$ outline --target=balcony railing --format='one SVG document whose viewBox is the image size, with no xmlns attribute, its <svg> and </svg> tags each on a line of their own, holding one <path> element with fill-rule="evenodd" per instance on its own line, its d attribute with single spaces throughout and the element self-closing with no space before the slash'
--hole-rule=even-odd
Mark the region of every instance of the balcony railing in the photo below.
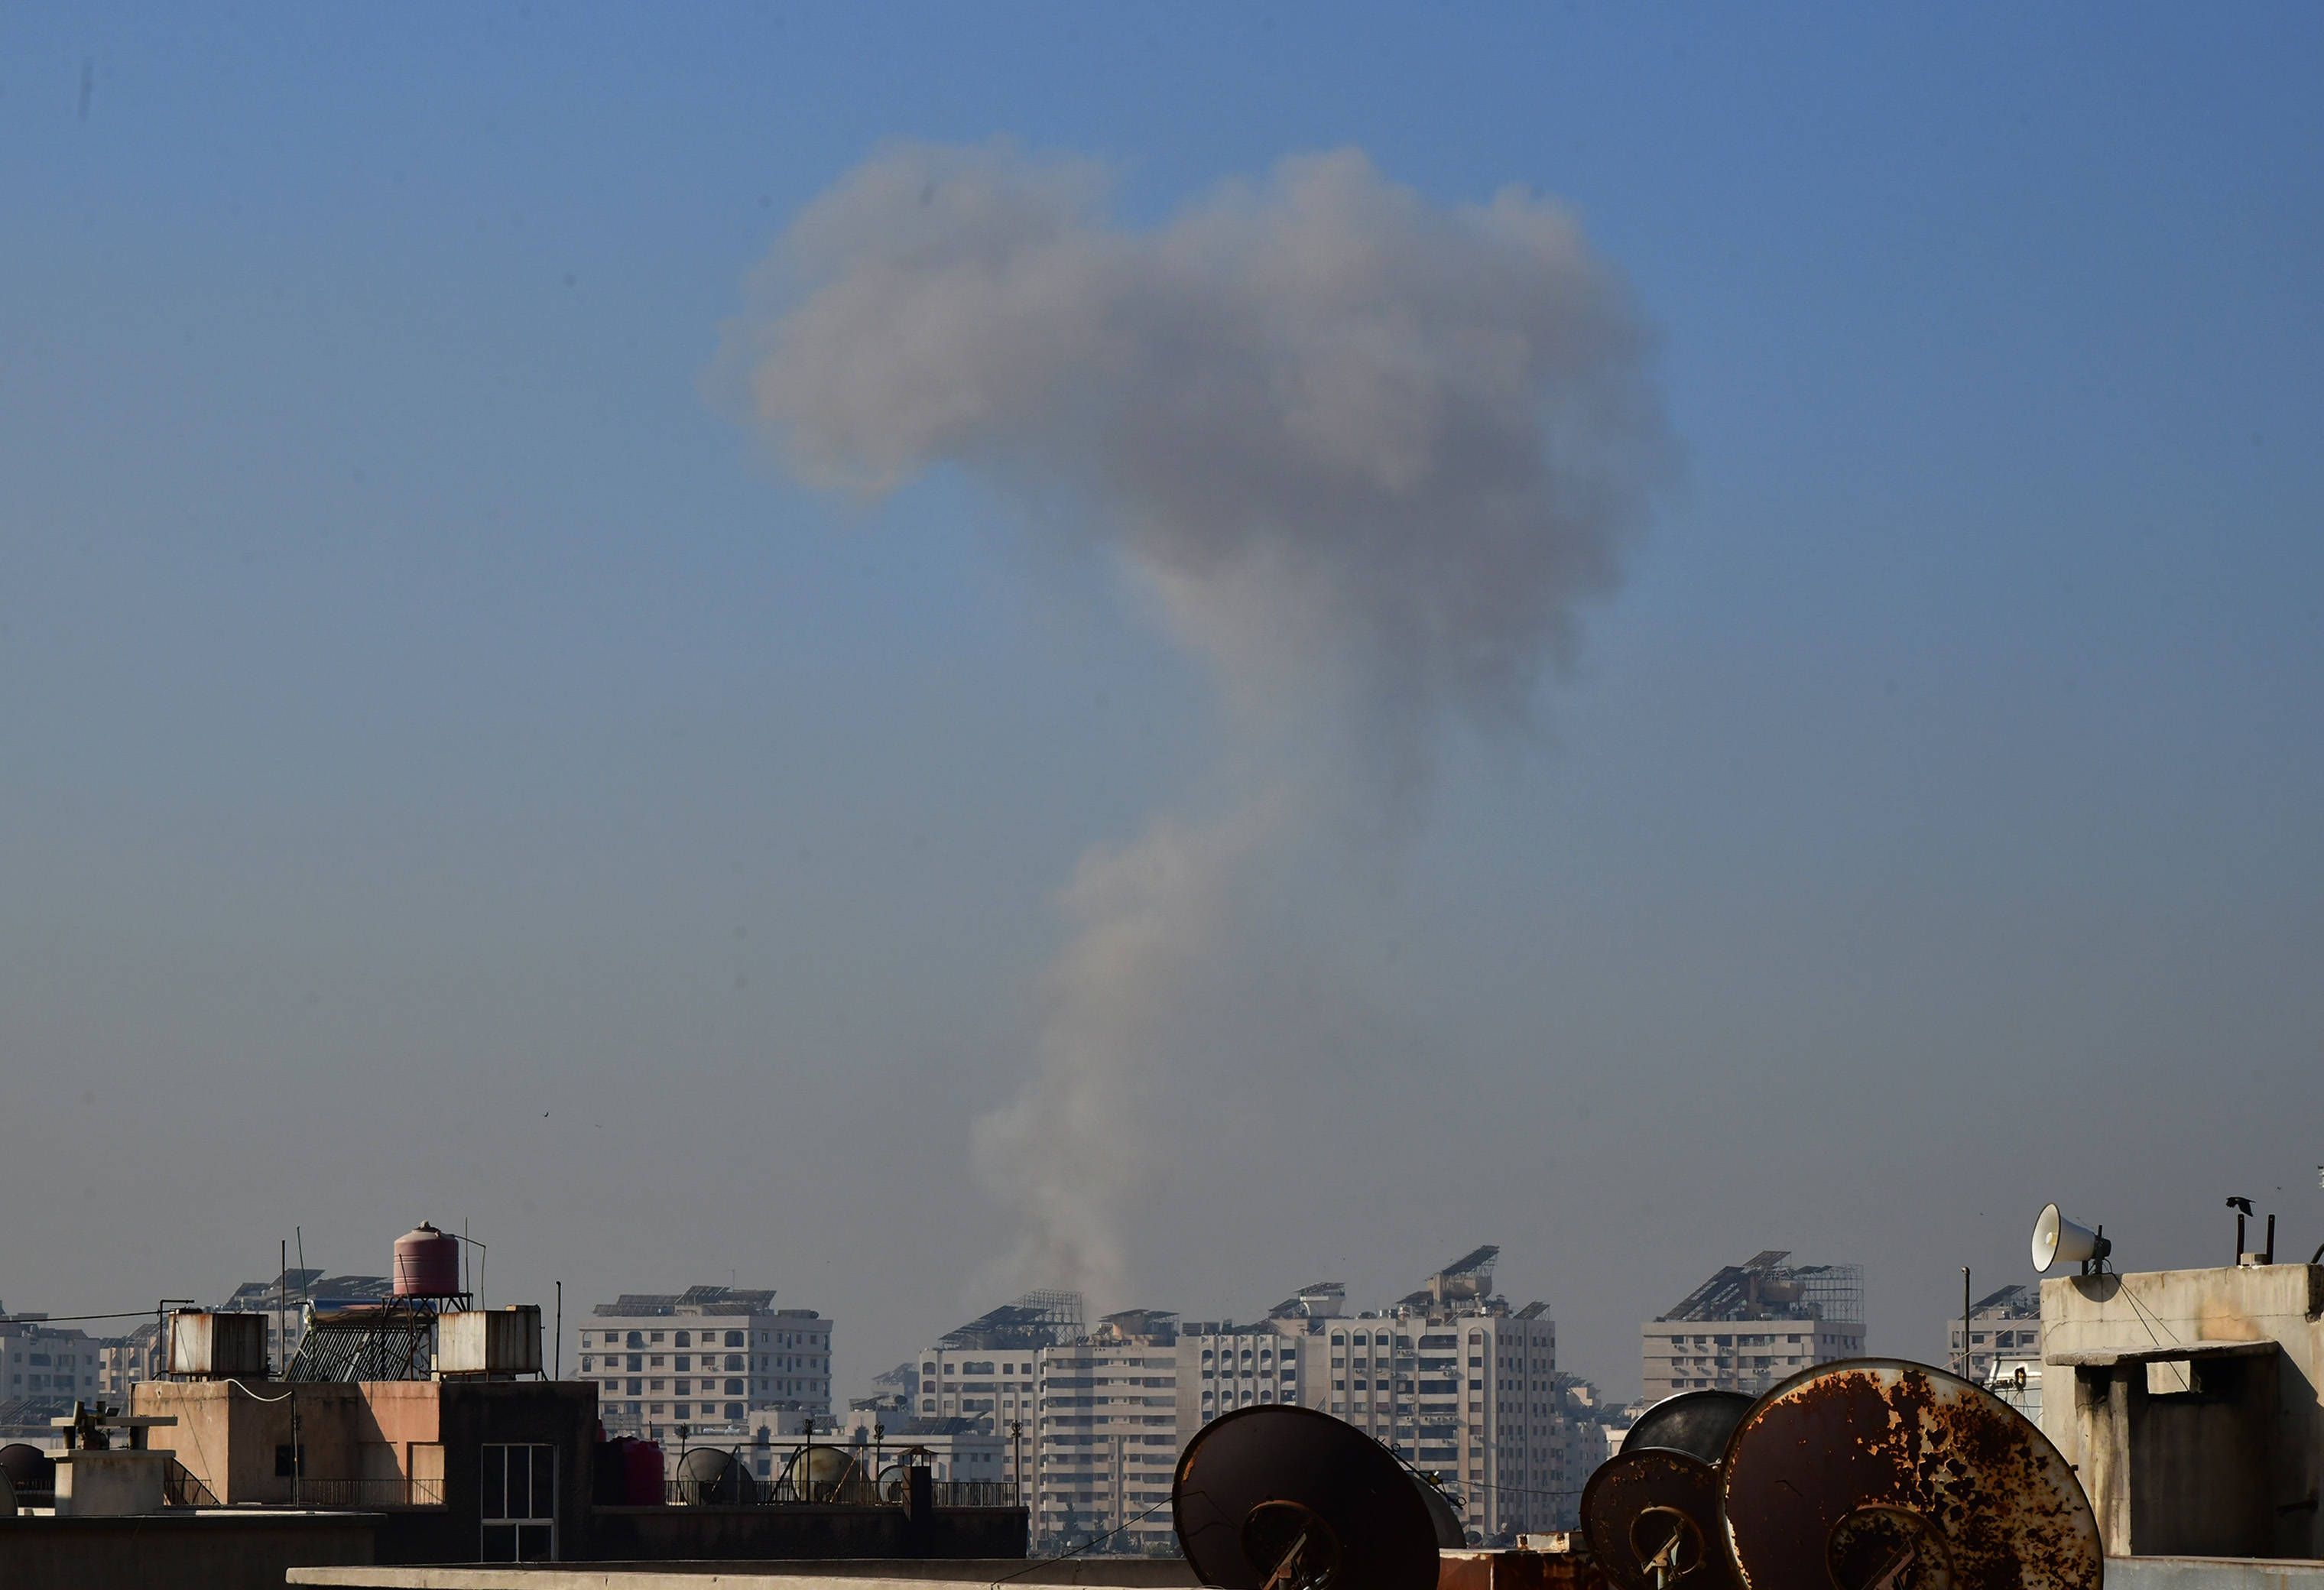
<svg viewBox="0 0 2324 1590">
<path fill-rule="evenodd" d="M 901 1507 L 906 1502 L 904 1483 L 891 1476 L 881 1484 L 857 1475 L 798 1488 L 786 1475 L 759 1480 L 740 1468 L 730 1468 L 718 1479 L 670 1478 L 664 1482 L 664 1500 L 669 1505 L 771 1506 L 817 1505 Z M 931 1481 L 931 1504 L 943 1508 L 999 1508 L 1019 1505 L 1016 1485 L 1005 1481 L 938 1480 Z"/>
<path fill-rule="evenodd" d="M 443 1501 L 441 1481 L 409 1476 L 362 1477 L 323 1477 L 300 1475 L 293 1484 L 293 1496 L 298 1504 L 308 1507 L 365 1509 L 442 1506 Z"/>
</svg>

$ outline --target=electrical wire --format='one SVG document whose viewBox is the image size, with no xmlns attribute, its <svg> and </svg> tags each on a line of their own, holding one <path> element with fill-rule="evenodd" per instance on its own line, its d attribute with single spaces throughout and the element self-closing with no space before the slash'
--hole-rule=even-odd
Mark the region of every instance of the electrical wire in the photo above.
<svg viewBox="0 0 2324 1590">
<path fill-rule="evenodd" d="M 97 1313 L 69 1315 L 0 1316 L 0 1324 L 32 1324 L 69 1323 L 124 1319 L 149 1319 L 157 1311 L 152 1308 L 143 1310 L 108 1313 Z"/>
<path fill-rule="evenodd" d="M 238 1379 L 228 1377 L 225 1383 L 236 1388 L 255 1402 L 262 1403 L 278 1403 L 290 1400 L 296 1393 L 295 1385 L 280 1396 L 272 1397 L 263 1396 L 253 1391 Z"/>
<path fill-rule="evenodd" d="M 1079 1546 L 1053 1557 L 1034 1558 L 1025 1567 L 991 1581 L 993 1588 L 1046 1567 L 1072 1558 L 1092 1549 L 1102 1541 L 1123 1532 L 1174 1503 L 1174 1497 L 1154 1504 L 1103 1533 L 1093 1536 Z"/>
</svg>

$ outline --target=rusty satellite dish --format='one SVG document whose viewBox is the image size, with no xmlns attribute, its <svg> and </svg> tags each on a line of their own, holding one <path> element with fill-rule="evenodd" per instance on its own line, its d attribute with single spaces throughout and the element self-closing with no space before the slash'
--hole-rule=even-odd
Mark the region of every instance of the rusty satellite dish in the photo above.
<svg viewBox="0 0 2324 1590">
<path fill-rule="evenodd" d="M 1605 1575 L 1627 1590 L 1729 1590 L 1736 1585 L 1719 1518 L 1720 1475 L 1713 1463 L 1688 1452 L 1657 1446 L 1630 1450 L 1626 1449 L 1594 1470 L 1581 1497 L 1581 1521 L 1593 1555 Z"/>
<path fill-rule="evenodd" d="M 1862 1359 L 1819 1366 L 1781 1383 L 1757 1402 L 1731 1436 L 1720 1472 L 1720 1506 L 1730 1556 L 1746 1590 L 1789 1590 L 1828 1584 L 1847 1590 L 2096 1590 L 2102 1581 L 2102 1551 L 2092 1510 L 2070 1466 L 2038 1429 L 1988 1392 L 1941 1370 L 1901 1360 Z"/>
<path fill-rule="evenodd" d="M 1747 1393 L 1729 1390 L 1705 1389 L 1680 1392 L 1658 1402 L 1642 1414 L 1626 1434 L 1619 1451 L 1626 1453 L 1651 1447 L 1685 1452 L 1712 1466 L 1720 1461 L 1730 1434 L 1750 1409 L 1755 1399 Z"/>
<path fill-rule="evenodd" d="M 1318 1411 L 1293 1405 L 1258 1405 L 1226 1413 L 1198 1431 L 1179 1461 L 1172 1490 L 1174 1524 L 1183 1552 L 1204 1585 L 1236 1590 L 1435 1590 L 1443 1524 L 1423 1493 L 1425 1484 L 1387 1449 L 1353 1427 Z"/>
</svg>

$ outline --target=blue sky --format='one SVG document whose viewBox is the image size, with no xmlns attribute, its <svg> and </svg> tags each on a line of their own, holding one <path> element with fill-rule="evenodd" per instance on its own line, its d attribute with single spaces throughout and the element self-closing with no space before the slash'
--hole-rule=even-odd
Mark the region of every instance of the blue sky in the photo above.
<svg viewBox="0 0 2324 1590">
<path fill-rule="evenodd" d="M 1145 1302 L 1232 1314 L 1324 1273 L 1383 1297 L 1479 1239 L 1505 1245 L 1504 1284 L 1551 1298 L 1576 1371 L 1631 1384 L 1636 1324 L 1719 1264 L 1774 1245 L 1872 1265 L 1875 1347 L 1930 1355 L 1961 1263 L 2014 1280 L 2040 1202 L 2080 1199 L 2137 1264 L 2224 1254 L 2223 1196 L 2276 1196 L 2293 1246 L 2322 1236 L 2324 951 L 2324 23 L 2311 9 L 1494 9 L 1448 21 L 1396 9 L 1119 6 L 385 10 L 16 8 L 0 38 L 0 1203 L 73 1210 L 12 1245 L 0 1294 L 13 1307 L 127 1307 L 262 1273 L 290 1222 L 354 1269 L 419 1218 L 493 1223 L 513 1297 L 751 1277 L 840 1317 L 844 1374 L 879 1368 L 987 1297 L 1001 1236 L 968 1172 L 966 1121 L 1017 1086 L 1059 888 L 1080 855 L 1200 792 L 1222 740 L 1212 687 L 1097 561 L 1060 559 L 966 483 L 940 474 L 871 510 L 806 492 L 705 396 L 705 374 L 749 278 L 798 209 L 889 141 L 1018 142 L 1112 164 L 1125 223 L 1146 225 L 1288 153 L 1350 146 L 1441 204 L 1522 184 L 1571 206 L 1654 326 L 1683 471 L 1529 744 L 1453 743 L 1418 832 L 1379 876 L 1351 882 L 1320 852 L 1288 867 L 1253 1006 L 1303 1012 L 1305 1048 L 1272 1055 L 1279 1027 L 1155 1106 L 1184 1148 L 1133 1242 Z"/>
</svg>

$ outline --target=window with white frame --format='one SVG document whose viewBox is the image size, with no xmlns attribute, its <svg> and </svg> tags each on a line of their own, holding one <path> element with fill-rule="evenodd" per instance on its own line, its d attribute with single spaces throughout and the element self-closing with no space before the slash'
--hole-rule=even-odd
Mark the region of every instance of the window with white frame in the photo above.
<svg viewBox="0 0 2324 1590">
<path fill-rule="evenodd" d="M 555 1512 L 557 1454 L 554 1446 L 532 1444 L 486 1444 L 480 1448 L 480 1561 L 549 1561 L 557 1558 Z"/>
</svg>

